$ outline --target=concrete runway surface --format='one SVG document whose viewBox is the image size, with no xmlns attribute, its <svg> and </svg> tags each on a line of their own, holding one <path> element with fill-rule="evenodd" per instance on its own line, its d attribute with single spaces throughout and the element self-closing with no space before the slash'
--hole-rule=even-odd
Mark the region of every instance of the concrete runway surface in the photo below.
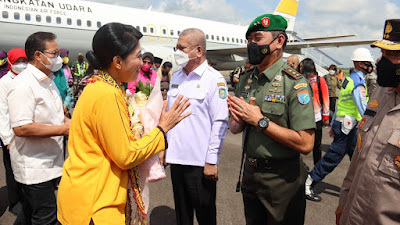
<svg viewBox="0 0 400 225">
<path fill-rule="evenodd" d="M 245 223 L 242 198 L 241 194 L 235 191 L 239 171 L 241 155 L 241 134 L 237 135 L 233 135 L 228 131 L 224 143 L 222 152 L 220 157 L 219 174 L 219 180 L 217 186 L 217 219 L 219 225 L 244 225 Z M 342 182 L 349 166 L 349 159 L 347 155 L 340 165 L 319 184 L 316 187 L 317 192 L 321 193 L 322 201 L 318 203 L 307 201 L 306 218 L 305 224 L 310 225 L 335 224 L 335 212 Z M 151 184 L 149 216 L 151 225 L 172 225 L 176 224 L 172 187 L 168 168 L 167 170 L 168 174 L 167 178 L 156 183 Z M 0 156 L 0 225 L 12 225 L 16 217 L 8 211 L 7 206 L 8 199 L 5 184 L 5 172 L 2 160 L 2 153 Z M 333 139 L 328 136 L 329 127 L 323 128 L 323 138 L 322 142 L 324 154 Z M 312 169 L 313 166 L 312 153 L 303 157 L 306 164 Z"/>
</svg>

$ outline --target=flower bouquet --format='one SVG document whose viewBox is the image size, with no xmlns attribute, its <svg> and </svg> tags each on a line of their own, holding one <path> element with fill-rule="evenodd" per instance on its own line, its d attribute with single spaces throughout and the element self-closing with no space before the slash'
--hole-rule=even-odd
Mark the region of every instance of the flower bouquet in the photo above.
<svg viewBox="0 0 400 225">
<path fill-rule="evenodd" d="M 145 218 L 148 210 L 149 200 L 149 182 L 155 182 L 166 177 L 165 171 L 159 160 L 158 155 L 154 155 L 147 159 L 137 167 L 128 171 L 129 176 L 128 187 L 128 199 L 126 207 L 126 224 L 128 225 L 146 223 Z M 131 123 L 131 128 L 136 141 L 148 133 L 158 125 L 162 110 L 163 102 L 160 86 L 160 79 L 158 76 L 154 88 L 149 83 L 143 84 L 140 80 L 136 87 L 141 91 L 131 94 L 128 88 L 127 93 L 127 99 L 128 107 Z M 132 209 L 137 208 L 136 211 Z"/>
</svg>

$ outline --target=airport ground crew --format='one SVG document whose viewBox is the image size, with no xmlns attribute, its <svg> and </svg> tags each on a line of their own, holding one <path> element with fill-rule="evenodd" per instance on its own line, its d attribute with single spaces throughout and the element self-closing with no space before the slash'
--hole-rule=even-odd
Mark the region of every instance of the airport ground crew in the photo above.
<svg viewBox="0 0 400 225">
<path fill-rule="evenodd" d="M 249 61 L 252 65 L 258 65 L 241 75 L 234 97 L 229 96 L 228 100 L 231 118 L 228 124 L 232 133 L 239 133 L 243 131 L 245 158 L 242 189 L 246 221 L 246 225 L 283 224 L 304 224 L 305 203 L 304 184 L 306 173 L 300 154 L 306 154 L 312 151 L 314 142 L 314 131 L 315 127 L 314 110 L 312 100 L 312 91 L 307 80 L 284 62 L 282 57 L 287 38 L 285 31 L 287 27 L 287 22 L 282 16 L 266 14 L 256 18 L 250 25 L 247 32 Z"/>
<path fill-rule="evenodd" d="M 323 180 L 325 176 L 332 172 L 341 161 L 346 154 L 348 154 L 351 160 L 356 143 L 357 125 L 361 120 L 368 102 L 367 89 L 364 78 L 366 73 L 367 74 L 373 71 L 373 67 L 372 63 L 374 62 L 371 52 L 365 48 L 358 48 L 353 52 L 351 60 L 354 62 L 355 69 L 351 74 L 344 79 L 340 93 L 337 109 L 331 123 L 332 127 L 330 132 L 330 136 L 334 136 L 334 140 L 330 146 L 328 151 L 314 167 L 308 176 L 306 183 L 306 198 L 313 201 L 321 201 L 321 197 L 314 192 L 313 187 L 315 184 Z"/>
</svg>

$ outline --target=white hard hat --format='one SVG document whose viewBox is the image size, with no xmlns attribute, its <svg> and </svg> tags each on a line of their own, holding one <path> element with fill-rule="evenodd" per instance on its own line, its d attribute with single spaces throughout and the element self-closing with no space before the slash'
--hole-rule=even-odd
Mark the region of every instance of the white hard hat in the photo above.
<svg viewBox="0 0 400 225">
<path fill-rule="evenodd" d="M 374 62 L 373 56 L 371 51 L 365 48 L 357 48 L 353 53 L 351 59 L 352 61 L 361 62 Z"/>
</svg>

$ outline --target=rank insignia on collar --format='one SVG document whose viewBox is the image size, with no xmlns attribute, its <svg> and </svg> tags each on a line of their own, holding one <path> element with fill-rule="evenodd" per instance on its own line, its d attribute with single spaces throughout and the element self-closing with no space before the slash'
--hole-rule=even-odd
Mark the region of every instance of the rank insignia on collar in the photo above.
<svg viewBox="0 0 400 225">
<path fill-rule="evenodd" d="M 400 156 L 396 156 L 396 158 L 394 160 L 395 165 L 400 168 Z"/>
<path fill-rule="evenodd" d="M 248 79 L 247 82 L 249 84 L 253 83 L 253 80 L 252 79 Z"/>
<path fill-rule="evenodd" d="M 246 90 L 250 89 L 250 87 L 251 86 L 247 85 L 243 88 Z"/>
<path fill-rule="evenodd" d="M 281 87 L 283 85 L 280 83 L 272 83 L 272 86 L 277 87 Z"/>
<path fill-rule="evenodd" d="M 370 106 L 368 107 L 375 108 L 379 106 L 379 104 L 378 100 L 375 100 L 371 101 L 368 105 Z"/>
<path fill-rule="evenodd" d="M 297 98 L 299 103 L 303 105 L 307 105 L 310 101 L 311 100 L 309 92 L 306 90 L 302 91 L 301 91 L 297 93 Z"/>
<path fill-rule="evenodd" d="M 274 79 L 277 81 L 282 81 L 283 78 L 282 75 L 276 75 Z"/>
<path fill-rule="evenodd" d="M 177 84 L 172 84 L 171 87 L 174 88 L 178 88 L 180 86 Z"/>
<path fill-rule="evenodd" d="M 275 93 L 279 93 L 283 91 L 276 88 L 274 89 L 269 89 L 269 91 Z"/>
</svg>

